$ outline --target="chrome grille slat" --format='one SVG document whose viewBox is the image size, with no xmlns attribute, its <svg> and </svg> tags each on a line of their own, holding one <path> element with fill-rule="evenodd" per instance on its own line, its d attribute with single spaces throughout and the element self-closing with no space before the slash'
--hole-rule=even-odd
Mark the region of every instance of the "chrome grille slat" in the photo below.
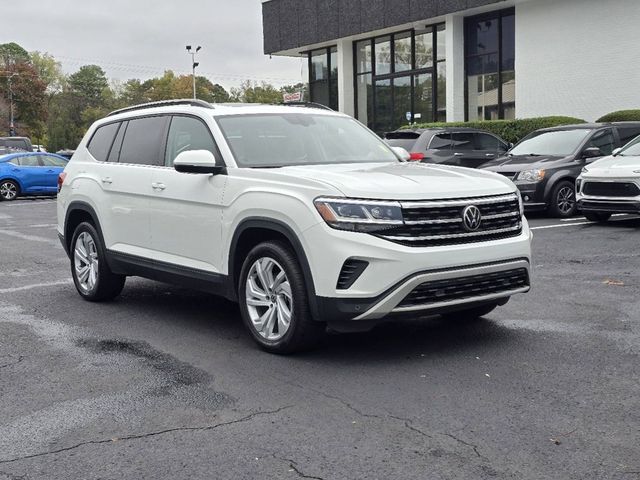
<svg viewBox="0 0 640 480">
<path fill-rule="evenodd" d="M 479 197 L 426 201 L 407 201 L 401 202 L 404 225 L 390 228 L 377 234 L 382 238 L 411 247 L 438 246 L 493 240 L 515 236 L 521 233 L 522 227 L 520 208 L 517 193 L 497 196 Z M 463 210 L 469 206 L 476 206 L 479 210 L 482 217 L 480 225 L 477 230 L 469 231 L 465 228 L 463 218 Z"/>
</svg>

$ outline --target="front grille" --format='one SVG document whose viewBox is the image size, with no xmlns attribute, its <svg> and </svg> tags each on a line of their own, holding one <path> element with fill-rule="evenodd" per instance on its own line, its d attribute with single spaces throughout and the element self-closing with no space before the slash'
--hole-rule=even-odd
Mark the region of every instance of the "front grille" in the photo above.
<svg viewBox="0 0 640 480">
<path fill-rule="evenodd" d="M 615 197 L 632 197 L 640 195 L 640 189 L 636 184 L 629 182 L 585 182 L 583 189 L 584 195 Z"/>
<path fill-rule="evenodd" d="M 522 268 L 458 278 L 454 279 L 433 281 L 418 285 L 396 308 L 420 306 L 456 300 L 460 300 L 511 291 L 530 286 L 527 269 Z"/>
<path fill-rule="evenodd" d="M 378 235 L 383 238 L 404 245 L 417 247 L 450 245 L 501 239 L 519 235 L 522 230 L 522 222 L 517 194 L 510 194 L 493 197 L 480 197 L 456 200 L 451 200 L 416 202 L 402 202 L 402 209 L 404 220 L 404 225 L 386 230 Z M 481 220 L 479 227 L 472 231 L 464 226 L 463 212 L 467 206 L 476 206 L 480 210 Z"/>
</svg>

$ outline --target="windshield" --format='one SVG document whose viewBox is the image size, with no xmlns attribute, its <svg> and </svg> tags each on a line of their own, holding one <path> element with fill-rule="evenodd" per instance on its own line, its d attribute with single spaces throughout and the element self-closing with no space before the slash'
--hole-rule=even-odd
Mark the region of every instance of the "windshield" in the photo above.
<svg viewBox="0 0 640 480">
<path fill-rule="evenodd" d="M 399 162 L 398 158 L 384 142 L 372 132 L 351 118 L 324 114 L 279 113 L 268 114 L 235 115 L 216 117 L 223 134 L 232 151 L 238 166 L 260 168 L 299 165 L 377 162 Z"/>
<path fill-rule="evenodd" d="M 591 131 L 587 129 L 575 129 L 569 130 L 550 131 L 535 133 L 526 138 L 508 152 L 513 155 L 538 155 L 561 156 L 566 156 L 575 152 Z"/>
<path fill-rule="evenodd" d="M 640 135 L 624 147 L 622 151 L 617 155 L 624 156 L 640 156 Z"/>
</svg>

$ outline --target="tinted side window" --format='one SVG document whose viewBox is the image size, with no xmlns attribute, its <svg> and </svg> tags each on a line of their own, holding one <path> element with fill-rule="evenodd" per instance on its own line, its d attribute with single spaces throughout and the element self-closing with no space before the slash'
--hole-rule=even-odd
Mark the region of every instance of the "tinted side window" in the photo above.
<svg viewBox="0 0 640 480">
<path fill-rule="evenodd" d="M 610 155 L 614 148 L 614 140 L 613 133 L 611 129 L 607 129 L 602 131 L 596 132 L 587 145 L 586 148 L 595 147 L 600 148 L 601 152 L 605 155 Z"/>
<path fill-rule="evenodd" d="M 165 166 L 172 166 L 175 159 L 178 154 L 185 151 L 198 150 L 206 150 L 216 155 L 216 147 L 213 139 L 208 127 L 202 121 L 192 117 L 182 116 L 174 116 L 171 121 L 167 143 L 165 162 Z"/>
<path fill-rule="evenodd" d="M 432 139 L 429 145 L 429 149 L 440 150 L 447 150 L 451 148 L 451 138 L 450 134 L 436 134 Z"/>
<path fill-rule="evenodd" d="M 65 161 L 56 157 L 50 156 L 46 155 L 48 156 L 41 156 L 40 158 L 44 165 L 44 166 L 63 167 L 64 167 L 68 164 Z"/>
<path fill-rule="evenodd" d="M 458 151 L 463 151 L 474 150 L 474 133 L 452 133 L 452 138 L 453 150 Z"/>
<path fill-rule="evenodd" d="M 625 145 L 640 135 L 640 127 L 618 127 L 618 130 L 620 138 L 620 147 Z"/>
<path fill-rule="evenodd" d="M 26 166 L 31 167 L 40 166 L 37 156 L 22 156 L 17 159 L 18 161 L 20 166 Z"/>
<path fill-rule="evenodd" d="M 495 137 L 491 135 L 487 134 L 480 133 L 476 133 L 475 136 L 476 142 L 475 142 L 477 150 L 483 150 L 496 151 L 500 149 L 501 142 Z"/>
<path fill-rule="evenodd" d="M 166 125 L 169 118 L 165 116 L 157 116 L 130 120 L 123 141 L 119 159 L 120 163 L 152 165 L 160 166 L 164 164 L 163 154 L 166 135 Z"/>
<path fill-rule="evenodd" d="M 118 162 L 122 144 L 123 139 L 128 123 L 127 121 L 120 123 L 120 127 L 114 141 L 110 151 L 109 156 L 107 162 Z"/>
<path fill-rule="evenodd" d="M 98 128 L 91 139 L 87 147 L 89 151 L 95 159 L 102 162 L 106 161 L 115 135 L 119 125 L 118 123 L 114 123 L 105 125 Z"/>
</svg>

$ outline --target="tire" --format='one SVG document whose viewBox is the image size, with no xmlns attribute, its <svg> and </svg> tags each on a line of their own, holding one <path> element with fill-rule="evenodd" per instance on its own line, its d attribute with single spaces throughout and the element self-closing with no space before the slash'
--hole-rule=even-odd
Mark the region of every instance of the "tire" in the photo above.
<svg viewBox="0 0 640 480">
<path fill-rule="evenodd" d="M 587 220 L 593 221 L 595 222 L 604 223 L 608 221 L 611 216 L 611 213 L 595 212 L 583 212 L 583 214 Z"/>
<path fill-rule="evenodd" d="M 7 179 L 0 181 L 0 201 L 12 201 L 16 199 L 20 193 L 20 187 L 15 181 Z"/>
<path fill-rule="evenodd" d="M 575 187 L 574 183 L 566 180 L 558 182 L 553 189 L 550 196 L 548 209 L 551 216 L 559 218 L 566 218 L 574 216 L 576 214 L 577 210 Z"/>
<path fill-rule="evenodd" d="M 112 273 L 107 263 L 103 241 L 95 228 L 91 223 L 83 222 L 75 229 L 70 246 L 70 257 L 72 276 L 77 290 L 83 299 L 94 302 L 112 300 L 120 294 L 124 286 L 126 277 Z"/>
<path fill-rule="evenodd" d="M 238 284 L 238 296 L 242 318 L 253 339 L 263 349 L 271 353 L 288 354 L 309 349 L 317 344 L 326 329 L 324 324 L 313 320 L 310 311 L 305 279 L 298 260 L 291 250 L 282 243 L 274 241 L 261 243 L 252 249 L 243 263 Z"/>
<path fill-rule="evenodd" d="M 464 310 L 443 314 L 442 316 L 449 320 L 473 320 L 478 319 L 485 316 L 497 308 L 499 305 L 494 303 L 471 308 Z"/>
</svg>

